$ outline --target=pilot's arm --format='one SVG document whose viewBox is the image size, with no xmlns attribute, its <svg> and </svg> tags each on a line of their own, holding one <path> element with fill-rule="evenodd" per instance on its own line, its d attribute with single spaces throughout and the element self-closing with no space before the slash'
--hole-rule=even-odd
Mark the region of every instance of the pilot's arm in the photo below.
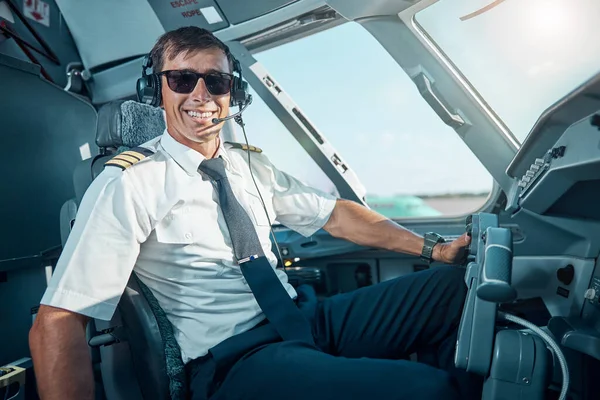
<svg viewBox="0 0 600 400">
<path fill-rule="evenodd" d="M 42 399 L 89 399 L 94 400 L 94 386 L 92 369 L 86 337 L 86 325 L 89 317 L 108 320 L 112 317 L 136 261 L 140 245 L 150 232 L 150 226 L 140 198 L 125 173 L 116 168 L 107 168 L 89 187 L 80 206 L 75 224 L 59 260 L 54 274 L 42 299 L 39 311 L 29 336 L 29 340 L 39 392 Z"/>
<path fill-rule="evenodd" d="M 278 221 L 306 236 L 313 234 L 317 230 L 322 228 L 335 237 L 341 238 L 363 246 L 379 248 L 417 256 L 421 254 L 424 243 L 424 238 L 408 230 L 387 218 L 355 202 L 342 199 L 336 199 L 330 195 L 309 187 L 270 164 L 273 173 L 274 203 Z M 470 238 L 465 234 L 453 242 L 444 244 L 436 245 L 432 255 L 434 260 L 450 264 L 460 262 L 464 253 L 464 248 L 470 243 Z"/>
<path fill-rule="evenodd" d="M 416 256 L 421 254 L 424 244 L 424 238 L 414 233 L 385 217 L 357 203 L 346 200 L 339 200 L 336 205 L 329 220 L 324 227 L 332 236 L 342 238 L 364 246 L 384 249 Z M 465 247 L 470 243 L 470 237 L 465 233 L 453 242 L 436 245 L 433 249 L 432 260 L 452 264 L 459 263 L 463 257 Z"/>
</svg>

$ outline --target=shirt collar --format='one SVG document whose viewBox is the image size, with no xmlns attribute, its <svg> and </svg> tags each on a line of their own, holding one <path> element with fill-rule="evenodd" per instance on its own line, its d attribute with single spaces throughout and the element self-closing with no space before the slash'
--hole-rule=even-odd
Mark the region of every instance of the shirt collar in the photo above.
<svg viewBox="0 0 600 400">
<path fill-rule="evenodd" d="M 202 154 L 176 141 L 165 129 L 161 139 L 161 144 L 164 149 L 187 174 L 192 175 L 198 174 L 198 168 L 201 162 L 207 159 Z M 223 141 L 221 140 L 216 156 L 221 156 L 224 160 L 226 169 L 231 172 L 238 172 L 232 163 L 228 153 L 223 145 Z"/>
</svg>

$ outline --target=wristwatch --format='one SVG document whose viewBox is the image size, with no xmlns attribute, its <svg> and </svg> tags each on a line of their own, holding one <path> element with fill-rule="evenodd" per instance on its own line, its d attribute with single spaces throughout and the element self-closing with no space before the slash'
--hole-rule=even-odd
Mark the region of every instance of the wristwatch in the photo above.
<svg viewBox="0 0 600 400">
<path fill-rule="evenodd" d="M 424 245 L 421 254 L 420 258 L 425 261 L 429 263 L 433 262 L 433 250 L 434 246 L 440 243 L 444 243 L 445 239 L 440 235 L 433 232 L 429 232 L 424 235 Z"/>
</svg>

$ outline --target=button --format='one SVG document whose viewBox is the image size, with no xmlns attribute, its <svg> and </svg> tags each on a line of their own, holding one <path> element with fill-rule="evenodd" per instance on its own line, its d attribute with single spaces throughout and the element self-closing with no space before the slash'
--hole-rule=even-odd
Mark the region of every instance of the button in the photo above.
<svg viewBox="0 0 600 400">
<path fill-rule="evenodd" d="M 593 300 L 595 298 L 596 294 L 596 290 L 592 288 L 588 289 L 587 289 L 584 295 L 585 298 L 589 300 Z"/>
<path fill-rule="evenodd" d="M 190 233 L 186 233 L 185 236 L 185 238 L 189 240 L 190 239 L 192 239 L 192 234 Z"/>
</svg>

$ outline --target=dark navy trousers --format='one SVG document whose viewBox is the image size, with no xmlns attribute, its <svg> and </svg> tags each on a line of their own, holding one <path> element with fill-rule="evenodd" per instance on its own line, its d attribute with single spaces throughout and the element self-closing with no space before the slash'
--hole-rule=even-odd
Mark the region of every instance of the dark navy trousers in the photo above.
<svg viewBox="0 0 600 400">
<path fill-rule="evenodd" d="M 298 400 L 353 399 L 361 400 L 430 399 L 481 399 L 482 379 L 454 368 L 454 354 L 458 327 L 465 298 L 464 268 L 444 266 L 407 275 L 348 293 L 336 295 L 321 301 L 304 301 L 300 292 L 300 307 L 311 322 L 317 348 L 300 342 L 285 342 L 278 338 L 274 330 L 266 324 L 215 347 L 208 355 L 190 363 L 190 384 L 193 399 L 229 400 L 272 399 Z M 413 352 L 417 354 L 417 362 L 408 359 Z M 240 348 L 227 355 L 236 345 Z"/>
</svg>

